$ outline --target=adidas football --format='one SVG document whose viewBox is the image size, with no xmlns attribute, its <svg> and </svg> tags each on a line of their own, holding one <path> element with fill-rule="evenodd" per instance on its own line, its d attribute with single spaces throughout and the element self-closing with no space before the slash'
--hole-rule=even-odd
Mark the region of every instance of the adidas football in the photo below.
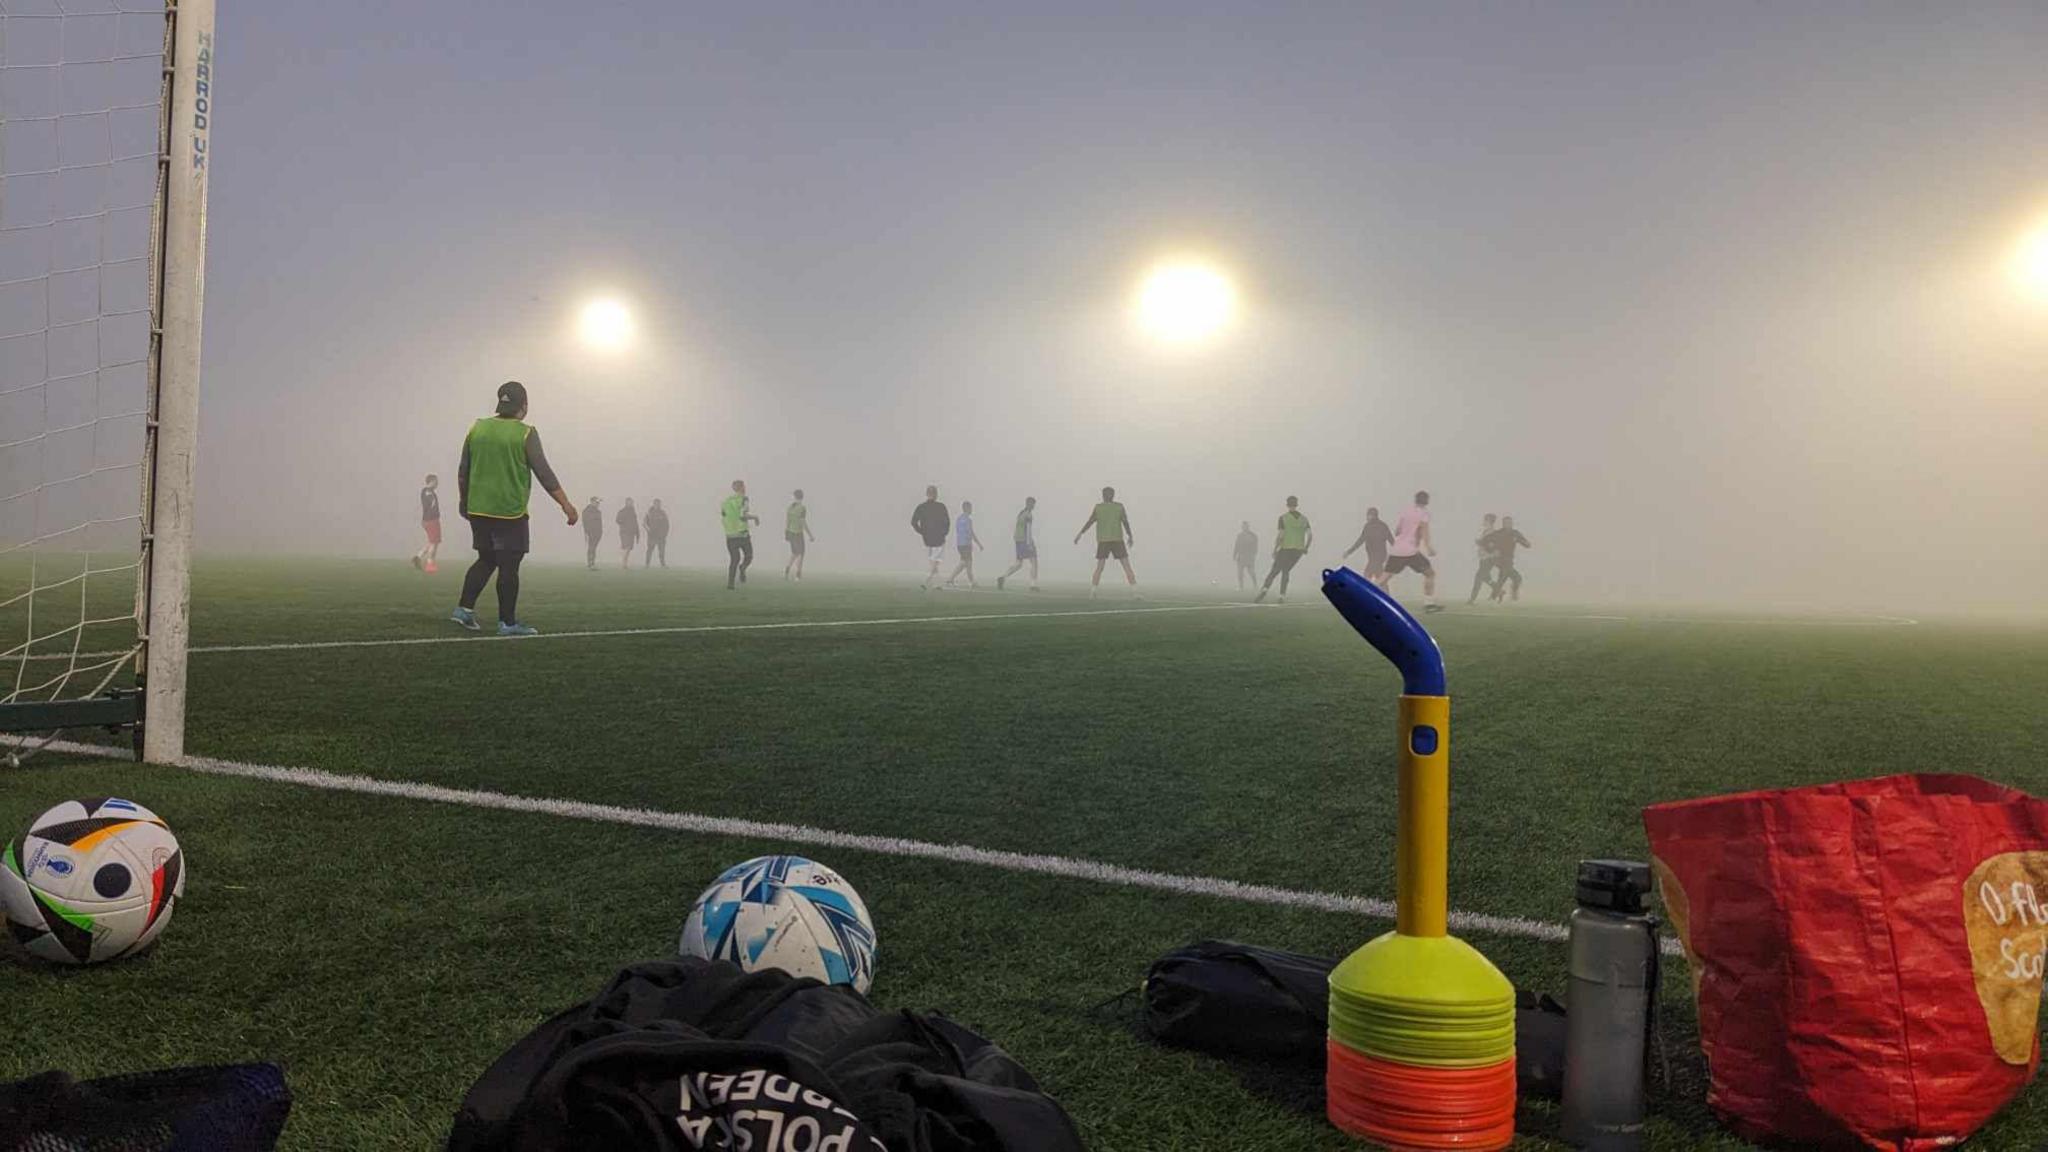
<svg viewBox="0 0 2048 1152">
<path fill-rule="evenodd" d="M 847 984 L 865 994 L 872 984 L 876 938 L 873 924 L 859 895 L 845 879 L 822 865 L 799 856 L 777 855 L 755 858 L 730 868 L 698 897 L 684 926 L 679 949 L 683 955 L 733 962 L 746 971 L 772 968 L 830 983 Z"/>
<path fill-rule="evenodd" d="M 61 803 L 36 818 L 26 835 L 0 848 L 0 902 L 11 937 L 31 955 L 58 964 L 92 964 L 132 954 L 151 944 L 169 923 L 185 877 L 179 843 L 159 816 L 132 802 L 115 797 Z"/>
</svg>

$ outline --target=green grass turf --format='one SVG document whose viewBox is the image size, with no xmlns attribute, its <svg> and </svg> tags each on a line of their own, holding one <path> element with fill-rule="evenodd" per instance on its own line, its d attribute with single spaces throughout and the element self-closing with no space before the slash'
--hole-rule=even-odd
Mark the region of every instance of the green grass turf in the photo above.
<svg viewBox="0 0 2048 1152">
<path fill-rule="evenodd" d="M 1211 609 L 1141 614 L 193 655 L 190 748 L 199 754 L 408 780 L 1078 856 L 1152 869 L 1380 897 L 1391 893 L 1394 674 L 1305 586 L 1284 610 Z M 293 1147 L 423 1147 L 442 1133 L 462 1090 L 494 1055 L 550 1011 L 593 992 L 619 964 L 669 950 L 693 892 L 722 866 L 776 845 L 460 809 L 117 765 L 44 761 L 0 779 L 0 828 L 13 828 L 63 796 L 116 791 L 159 809 L 181 833 L 193 863 L 187 904 L 156 955 L 99 972 L 60 974 L 0 966 L 11 1043 L 0 1047 L 0 1078 L 56 1066 L 87 1074 L 209 1059 L 280 1058 L 299 1093 Z M 1644 854 L 1639 808 L 1660 799 L 1903 771 L 1962 770 L 2048 793 L 2048 630 L 1980 625 L 1865 626 L 1855 621 L 1563 608 L 1534 604 L 1434 616 L 1454 695 L 1452 903 L 1460 909 L 1560 921 L 1580 856 Z M 1148 959 L 1186 940 L 1216 934 L 1334 956 L 1386 927 L 1371 921 L 859 853 L 819 851 L 860 886 L 881 928 L 878 1002 L 944 1011 L 990 1032 L 1061 1097 L 1099 1149 L 1343 1147 L 1345 1142 L 1299 1103 L 1299 1084 L 1144 1045 L 1096 1002 L 1134 983 Z M 710 573 L 533 568 L 521 615 L 551 631 L 1089 610 L 1072 584 L 1031 595 L 920 594 L 913 585 L 818 578 L 790 587 L 772 570 L 737 594 Z M 431 578 L 393 564 L 218 561 L 196 573 L 194 642 L 202 646 L 445 636 L 459 564 Z M 1706 1114 L 1680 964 L 1666 984 L 1682 1056 L 1676 1088 L 1657 1105 L 1655 1147 L 1732 1146 Z M 1524 986 L 1561 987 L 1560 947 L 1483 935 L 1473 940 Z M 2048 1136 L 2048 1093 L 2036 1086 L 1980 1140 L 1985 1148 L 2032 1148 Z M 1220 594 L 1164 590 L 1151 606 L 1223 604 Z M 1523 1117 L 1534 1147 L 1555 1118 L 1535 1107 Z"/>
</svg>

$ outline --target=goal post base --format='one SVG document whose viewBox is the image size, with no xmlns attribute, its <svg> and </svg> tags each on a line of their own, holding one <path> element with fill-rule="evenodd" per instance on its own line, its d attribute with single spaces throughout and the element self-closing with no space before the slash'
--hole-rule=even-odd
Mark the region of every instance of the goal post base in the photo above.
<svg viewBox="0 0 2048 1152">
<path fill-rule="evenodd" d="M 0 704 L 0 733 L 27 732 L 49 732 L 61 729 L 102 728 L 111 731 L 135 728 L 142 722 L 142 693 L 131 689 L 114 689 L 99 697 L 42 701 L 22 701 Z"/>
</svg>

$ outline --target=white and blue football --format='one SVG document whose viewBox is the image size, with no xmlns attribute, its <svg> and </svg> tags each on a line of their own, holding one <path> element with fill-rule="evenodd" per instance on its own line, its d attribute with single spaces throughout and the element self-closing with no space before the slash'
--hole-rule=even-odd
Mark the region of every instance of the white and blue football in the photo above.
<svg viewBox="0 0 2048 1152">
<path fill-rule="evenodd" d="M 679 949 L 682 955 L 733 962 L 746 971 L 776 969 L 828 983 L 847 984 L 865 995 L 873 981 L 876 944 L 875 929 L 863 902 L 850 883 L 829 868 L 801 856 L 775 855 L 755 858 L 728 869 L 698 897 L 684 926 Z"/>
</svg>

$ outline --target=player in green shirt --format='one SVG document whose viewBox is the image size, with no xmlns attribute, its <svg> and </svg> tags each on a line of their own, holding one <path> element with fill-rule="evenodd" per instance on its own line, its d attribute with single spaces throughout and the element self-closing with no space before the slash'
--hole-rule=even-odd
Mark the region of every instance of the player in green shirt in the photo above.
<svg viewBox="0 0 2048 1152">
<path fill-rule="evenodd" d="M 1102 501 L 1094 507 L 1089 518 L 1077 533 L 1073 541 L 1078 544 L 1091 526 L 1096 529 L 1097 560 L 1091 581 L 1090 597 L 1094 597 L 1108 559 L 1115 557 L 1120 563 L 1133 596 L 1137 595 L 1135 574 L 1129 558 L 1129 551 L 1135 544 L 1134 529 L 1127 511 L 1121 503 L 1115 500 L 1115 491 L 1111 486 L 1101 489 Z"/>
<path fill-rule="evenodd" d="M 816 539 L 809 528 L 807 507 L 804 503 L 804 492 L 800 488 L 793 492 L 794 499 L 787 509 L 785 537 L 792 555 L 785 567 L 785 579 L 801 582 L 807 541 Z"/>
<path fill-rule="evenodd" d="M 737 583 L 745 583 L 747 570 L 754 559 L 749 524 L 759 524 L 759 518 L 751 513 L 744 480 L 732 481 L 732 493 L 721 502 L 720 516 L 729 558 L 728 575 L 728 590 L 733 590 Z"/>
<path fill-rule="evenodd" d="M 501 636 L 532 636 L 537 630 L 518 621 L 519 567 L 530 546 L 528 503 L 532 479 L 537 479 L 574 527 L 579 515 L 546 459 L 537 431 L 523 423 L 529 404 L 524 384 L 511 380 L 498 388 L 495 415 L 475 421 L 465 441 L 458 470 L 459 512 L 471 525 L 477 559 L 465 575 L 460 600 L 450 619 L 467 630 L 479 630 L 473 606 L 495 572 Z"/>
<path fill-rule="evenodd" d="M 1286 500 L 1287 510 L 1278 519 L 1272 566 L 1254 602 L 1263 602 L 1276 577 L 1280 580 L 1279 602 L 1284 604 L 1291 571 L 1312 544 L 1313 534 L 1308 518 L 1298 511 L 1298 498 L 1290 495 Z"/>
<path fill-rule="evenodd" d="M 1017 516 L 1014 530 L 1015 560 L 1011 568 L 997 578 L 996 586 L 999 591 L 1004 589 L 1005 581 L 1028 563 L 1031 571 L 1029 589 L 1035 592 L 1039 590 L 1038 577 L 1038 555 L 1035 543 L 1035 497 L 1028 497 Z"/>
</svg>

